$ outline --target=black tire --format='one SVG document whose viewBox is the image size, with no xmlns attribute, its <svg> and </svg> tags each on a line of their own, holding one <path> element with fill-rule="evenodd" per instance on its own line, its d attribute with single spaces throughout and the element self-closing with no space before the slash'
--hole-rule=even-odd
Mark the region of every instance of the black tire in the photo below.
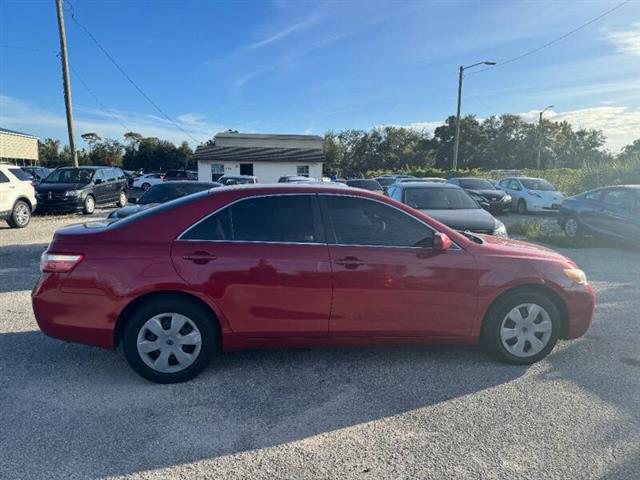
<svg viewBox="0 0 640 480">
<path fill-rule="evenodd" d="M 116 204 L 119 208 L 122 208 L 126 206 L 128 201 L 126 191 L 122 190 L 119 195 L 119 198 Z"/>
<path fill-rule="evenodd" d="M 143 304 L 130 316 L 125 327 L 123 337 L 123 347 L 126 359 L 133 370 L 144 378 L 155 383 L 163 384 L 184 382 L 193 378 L 206 368 L 218 350 L 218 330 L 211 314 L 199 306 L 181 298 L 169 297 L 161 299 L 156 298 Z M 149 319 L 167 312 L 176 313 L 188 318 L 196 326 L 200 333 L 201 341 L 200 349 L 194 361 L 185 369 L 171 373 L 161 372 L 154 369 L 143 360 L 137 346 L 138 336 Z M 176 361 L 175 355 L 172 360 Z"/>
<path fill-rule="evenodd" d="M 95 209 L 95 198 L 91 195 L 87 195 L 87 196 L 84 201 L 82 213 L 85 215 L 90 215 L 94 213 Z"/>
<path fill-rule="evenodd" d="M 17 200 L 14 205 L 10 217 L 6 221 L 8 225 L 12 228 L 25 228 L 30 222 L 32 213 L 31 208 L 28 203 L 22 200 Z"/>
<path fill-rule="evenodd" d="M 563 231 L 566 237 L 571 240 L 575 242 L 579 241 L 583 235 L 583 229 L 577 217 L 572 214 L 564 219 L 563 224 Z"/>
<path fill-rule="evenodd" d="M 522 199 L 520 199 L 517 204 L 516 210 L 517 208 L 517 213 L 523 215 L 527 213 L 527 210 L 526 201 Z"/>
<path fill-rule="evenodd" d="M 503 362 L 518 365 L 526 365 L 535 363 L 548 355 L 553 349 L 559 337 L 562 327 L 562 316 L 553 301 L 543 293 L 532 290 L 519 290 L 498 299 L 490 309 L 485 318 L 481 335 L 481 344 L 486 351 Z M 542 350 L 535 354 L 524 356 L 518 356 L 507 350 L 501 338 L 500 331 L 507 314 L 522 304 L 536 304 L 545 310 L 551 322 L 550 334 L 546 344 Z"/>
<path fill-rule="evenodd" d="M 150 184 L 145 182 L 141 186 L 142 190 L 146 192 L 150 187 Z"/>
</svg>

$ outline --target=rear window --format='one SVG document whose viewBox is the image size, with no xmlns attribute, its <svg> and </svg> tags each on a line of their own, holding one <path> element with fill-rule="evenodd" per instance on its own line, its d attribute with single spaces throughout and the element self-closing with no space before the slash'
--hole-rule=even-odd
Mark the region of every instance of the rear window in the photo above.
<svg viewBox="0 0 640 480">
<path fill-rule="evenodd" d="M 31 180 L 30 176 L 21 169 L 19 168 L 8 168 L 9 172 L 19 180 L 24 181 L 29 181 Z"/>
<path fill-rule="evenodd" d="M 370 190 L 374 191 L 378 191 L 382 190 L 382 188 L 378 181 L 371 179 L 357 179 L 355 180 L 348 180 L 347 185 L 352 187 Z"/>
<path fill-rule="evenodd" d="M 159 205 L 128 216 L 123 218 L 120 218 L 110 224 L 110 226 L 122 226 L 130 223 L 134 223 L 142 219 L 159 214 L 162 214 L 172 209 L 200 199 L 208 194 L 208 189 L 194 194 L 178 198 Z"/>
</svg>

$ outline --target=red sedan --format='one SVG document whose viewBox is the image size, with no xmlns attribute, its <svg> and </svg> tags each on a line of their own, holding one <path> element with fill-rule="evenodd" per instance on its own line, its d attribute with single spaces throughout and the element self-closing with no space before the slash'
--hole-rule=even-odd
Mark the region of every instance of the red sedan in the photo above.
<svg viewBox="0 0 640 480">
<path fill-rule="evenodd" d="M 583 272 L 569 259 L 551 250 L 517 241 L 460 233 L 401 203 L 365 190 L 302 184 L 296 185 L 228 187 L 197 193 L 120 220 L 71 226 L 57 231 L 41 262 L 42 274 L 32 293 L 33 309 L 41 330 L 52 337 L 108 348 L 121 343 L 131 368 L 150 381 L 166 383 L 188 380 L 203 370 L 217 352 L 260 347 L 341 346 L 416 343 L 481 344 L 500 359 L 517 364 L 530 364 L 545 357 L 559 340 L 581 337 L 591 325 L 595 295 Z"/>
</svg>

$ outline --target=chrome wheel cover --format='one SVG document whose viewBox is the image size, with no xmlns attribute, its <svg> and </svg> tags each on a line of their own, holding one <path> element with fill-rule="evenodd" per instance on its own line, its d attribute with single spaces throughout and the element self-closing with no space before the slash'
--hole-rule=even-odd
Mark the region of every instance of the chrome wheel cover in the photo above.
<svg viewBox="0 0 640 480">
<path fill-rule="evenodd" d="M 568 237 L 573 238 L 577 236 L 578 230 L 578 223 L 575 219 L 571 218 L 570 218 L 566 220 L 564 229 L 567 236 Z"/>
<path fill-rule="evenodd" d="M 547 311 L 539 305 L 531 303 L 519 305 L 510 310 L 504 318 L 500 327 L 500 339 L 504 348 L 511 354 L 520 358 L 527 358 L 538 354 L 547 346 L 551 338 L 553 327 L 552 321 Z"/>
<path fill-rule="evenodd" d="M 178 313 L 161 313 L 151 318 L 144 323 L 137 336 L 137 350 L 140 357 L 147 366 L 160 373 L 178 373 L 193 364 L 200 354 L 202 343 L 201 333 L 195 323 L 187 317 Z"/>
<path fill-rule="evenodd" d="M 87 197 L 87 198 L 85 202 L 86 210 L 89 212 L 93 212 L 95 209 L 95 202 L 92 196 Z"/>
</svg>

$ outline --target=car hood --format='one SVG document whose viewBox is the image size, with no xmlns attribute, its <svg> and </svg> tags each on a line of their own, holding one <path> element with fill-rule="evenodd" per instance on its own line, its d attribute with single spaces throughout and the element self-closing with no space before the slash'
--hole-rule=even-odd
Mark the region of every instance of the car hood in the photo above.
<svg viewBox="0 0 640 480">
<path fill-rule="evenodd" d="M 153 207 L 159 204 L 157 203 L 152 203 L 148 204 L 138 205 L 133 205 L 117 209 L 113 211 L 109 214 L 108 218 L 124 218 L 139 212 Z"/>
<path fill-rule="evenodd" d="M 490 253 L 518 257 L 541 258 L 563 262 L 576 266 L 575 262 L 569 258 L 549 248 L 539 245 L 517 240 L 498 237 L 487 235 L 480 235 L 484 243 L 477 246 Z"/>
<path fill-rule="evenodd" d="M 493 232 L 496 227 L 496 222 L 493 216 L 487 210 L 479 209 L 462 209 L 438 210 L 420 209 L 421 212 L 456 230 L 468 230 L 476 232 Z"/>
<path fill-rule="evenodd" d="M 505 192 L 498 190 L 483 190 L 467 189 L 467 191 L 481 196 L 488 199 L 493 200 L 500 199 L 504 197 L 506 195 Z"/>
<path fill-rule="evenodd" d="M 52 183 L 42 182 L 36 187 L 36 191 L 40 193 L 47 192 L 59 192 L 66 191 L 83 189 L 87 184 L 73 183 Z"/>
</svg>

